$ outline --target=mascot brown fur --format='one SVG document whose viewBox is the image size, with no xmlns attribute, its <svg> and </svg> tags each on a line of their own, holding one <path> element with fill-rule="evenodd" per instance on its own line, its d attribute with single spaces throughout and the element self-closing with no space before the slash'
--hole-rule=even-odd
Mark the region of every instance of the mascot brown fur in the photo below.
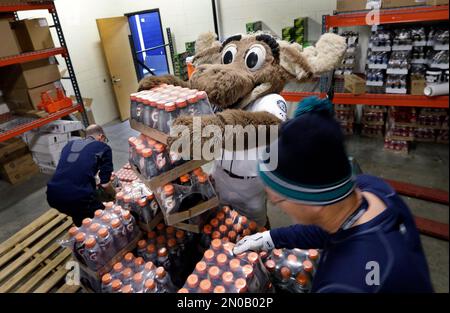
<svg viewBox="0 0 450 313">
<path fill-rule="evenodd" d="M 332 70 L 340 61 L 346 49 L 345 39 L 335 34 L 324 34 L 314 47 L 303 48 L 299 45 L 277 40 L 269 34 L 235 35 L 220 43 L 212 32 L 200 36 L 196 43 L 196 54 L 194 58 L 195 71 L 188 82 L 182 81 L 171 75 L 157 77 L 151 76 L 144 78 L 139 85 L 139 90 L 148 90 L 163 83 L 176 85 L 206 91 L 209 100 L 218 111 L 215 115 L 202 116 L 201 120 L 202 126 L 215 125 L 224 130 L 225 125 L 240 125 L 244 127 L 248 125 L 277 125 L 286 119 L 286 104 L 279 94 L 290 80 L 305 81 L 316 75 Z M 244 164 L 231 160 L 231 166 L 221 161 L 213 175 L 219 197 L 222 203 L 231 205 L 243 214 L 257 221 L 261 226 L 266 223 L 266 210 L 264 189 L 256 174 L 256 161 Z M 187 126 L 192 132 L 193 116 L 181 116 L 173 124 Z M 203 143 L 207 138 L 202 138 Z"/>
</svg>

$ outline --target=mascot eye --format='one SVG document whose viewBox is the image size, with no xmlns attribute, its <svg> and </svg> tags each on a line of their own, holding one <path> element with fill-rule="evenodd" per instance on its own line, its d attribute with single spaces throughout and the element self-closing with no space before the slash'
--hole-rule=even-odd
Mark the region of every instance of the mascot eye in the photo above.
<svg viewBox="0 0 450 313">
<path fill-rule="evenodd" d="M 255 45 L 250 48 L 245 57 L 245 61 L 246 65 L 251 71 L 255 71 L 261 68 L 265 61 L 266 55 L 266 49 L 261 45 Z"/>
<path fill-rule="evenodd" d="M 236 46 L 232 45 L 228 46 L 222 53 L 222 63 L 225 64 L 229 64 L 233 62 L 236 54 L 237 52 Z"/>
</svg>

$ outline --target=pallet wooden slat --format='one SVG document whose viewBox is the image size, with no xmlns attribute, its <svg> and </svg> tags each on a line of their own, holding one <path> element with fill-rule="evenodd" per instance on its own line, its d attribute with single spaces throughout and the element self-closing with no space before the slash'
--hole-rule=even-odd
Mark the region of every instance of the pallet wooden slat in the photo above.
<svg viewBox="0 0 450 313">
<path fill-rule="evenodd" d="M 40 227 L 60 213 L 56 209 L 51 209 L 45 213 L 30 224 L 5 241 L 0 244 L 0 257 L 7 251 L 14 247 L 18 243 L 27 237 L 33 232 Z"/>
<path fill-rule="evenodd" d="M 74 293 L 81 289 L 81 286 L 79 285 L 71 285 L 65 284 L 57 290 L 56 293 Z"/>
<path fill-rule="evenodd" d="M 70 271 L 65 268 L 65 263 L 71 260 L 71 257 L 69 257 L 64 260 L 60 266 L 56 268 L 55 272 L 43 283 L 36 289 L 32 292 L 35 293 L 46 293 L 51 290 L 54 286 L 66 276 L 68 271 Z"/>
</svg>

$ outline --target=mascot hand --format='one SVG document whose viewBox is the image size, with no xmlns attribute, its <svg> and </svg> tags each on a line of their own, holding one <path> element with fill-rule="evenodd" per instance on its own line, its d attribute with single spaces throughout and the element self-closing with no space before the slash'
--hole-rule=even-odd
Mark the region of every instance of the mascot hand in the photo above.
<svg viewBox="0 0 450 313">
<path fill-rule="evenodd" d="M 181 80 L 178 78 L 172 75 L 164 75 L 162 76 L 147 76 L 142 79 L 139 83 L 138 91 L 147 90 L 157 87 L 162 84 L 165 84 L 185 87 L 189 87 L 189 83 Z"/>
</svg>

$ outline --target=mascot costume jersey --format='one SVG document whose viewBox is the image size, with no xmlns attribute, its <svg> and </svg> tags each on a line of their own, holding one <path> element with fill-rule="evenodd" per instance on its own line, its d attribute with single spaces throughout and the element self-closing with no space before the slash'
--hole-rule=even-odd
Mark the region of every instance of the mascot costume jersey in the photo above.
<svg viewBox="0 0 450 313">
<path fill-rule="evenodd" d="M 339 64 L 346 49 L 345 38 L 331 33 L 322 35 L 315 47 L 303 48 L 299 45 L 277 40 L 269 34 L 236 35 L 228 38 L 222 43 L 216 40 L 215 34 L 209 33 L 200 36 L 196 42 L 196 54 L 194 58 L 195 71 L 188 82 L 182 81 L 171 75 L 146 77 L 140 82 L 139 90 L 148 90 L 163 83 L 198 89 L 206 92 L 216 114 L 201 117 L 201 126 L 216 125 L 224 132 L 225 125 L 241 126 L 278 125 L 287 119 L 287 108 L 285 100 L 279 95 L 287 82 L 292 80 L 305 81 L 316 75 L 329 71 Z M 237 157 L 241 151 L 229 151 L 224 149 L 221 160 L 217 160 L 213 176 L 217 193 L 222 204 L 230 205 L 239 212 L 263 226 L 267 223 L 266 198 L 264 188 L 257 175 L 257 160 Z M 181 116 L 173 124 L 188 126 L 192 133 L 193 116 Z"/>
</svg>

